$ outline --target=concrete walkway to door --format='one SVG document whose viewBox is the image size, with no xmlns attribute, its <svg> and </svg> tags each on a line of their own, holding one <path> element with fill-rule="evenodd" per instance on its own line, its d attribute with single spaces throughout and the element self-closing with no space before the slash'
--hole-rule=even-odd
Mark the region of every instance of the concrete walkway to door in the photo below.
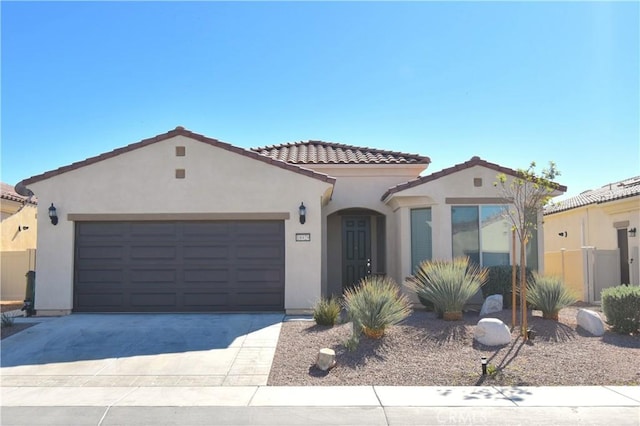
<svg viewBox="0 0 640 426">
<path fill-rule="evenodd" d="M 69 386 L 92 387 L 109 386 L 266 386 L 284 315 L 280 313 L 261 314 L 76 314 L 55 318 L 30 318 L 25 320 L 41 323 L 2 341 L 1 366 L 2 386 Z"/>
</svg>

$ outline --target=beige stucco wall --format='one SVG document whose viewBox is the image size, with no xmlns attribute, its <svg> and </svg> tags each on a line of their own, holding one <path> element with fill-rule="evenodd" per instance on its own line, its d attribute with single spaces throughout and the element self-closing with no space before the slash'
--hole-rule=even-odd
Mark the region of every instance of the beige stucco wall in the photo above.
<svg viewBox="0 0 640 426">
<path fill-rule="evenodd" d="M 640 269 L 640 261 L 638 255 L 640 240 L 640 196 L 628 198 L 601 204 L 594 204 L 544 216 L 545 251 L 550 252 L 558 252 L 562 250 L 578 250 L 584 247 L 594 247 L 600 250 L 611 250 L 618 249 L 617 228 L 637 228 L 636 237 L 628 235 L 628 240 L 631 284 L 639 285 Z M 557 234 L 567 231 L 567 237 L 562 237 Z"/>
<path fill-rule="evenodd" d="M 14 206 L 17 208 L 11 210 L 18 213 L 7 214 L 5 218 L 0 223 L 1 246 L 0 251 L 22 251 L 36 248 L 37 234 L 36 206 L 27 203 L 21 210 L 17 211 L 21 206 Z M 16 202 L 5 200 L 1 200 L 2 210 L 5 211 L 5 207 L 11 207 L 7 205 Z M 28 229 L 24 230 L 25 225 Z"/>
<path fill-rule="evenodd" d="M 72 309 L 73 286 L 74 223 L 67 219 L 69 214 L 224 213 L 289 213 L 290 219 L 285 221 L 286 272 L 285 277 L 285 310 L 309 309 L 320 296 L 322 263 L 321 240 L 323 221 L 322 210 L 323 198 L 330 194 L 331 184 L 182 136 L 177 136 L 29 185 L 39 200 L 36 309 L 41 313 L 65 313 Z M 60 220 L 57 226 L 50 225 L 47 210 L 52 202 L 56 206 Z M 298 207 L 302 201 L 307 207 L 307 219 L 304 225 L 298 222 Z M 311 233 L 311 242 L 295 242 L 296 232 Z M 186 157 L 176 157 L 175 146 L 186 146 Z M 186 179 L 175 179 L 175 169 L 186 169 Z"/>
<path fill-rule="evenodd" d="M 323 246 L 327 248 L 323 252 L 322 262 L 324 266 L 323 277 L 323 293 L 341 288 L 342 282 L 342 226 L 341 217 L 333 214 L 344 210 L 355 208 L 372 210 L 386 217 L 386 256 L 384 270 L 393 277 L 397 276 L 397 268 L 395 218 L 392 208 L 380 200 L 381 196 L 391 187 L 414 179 L 426 168 L 426 164 L 410 165 L 350 165 L 308 165 L 309 168 L 336 178 L 334 190 L 330 202 L 323 208 L 323 215 L 326 225 L 327 232 Z M 376 252 L 376 246 L 377 232 L 375 220 L 371 220 L 371 243 L 373 267 L 377 265 Z"/>
<path fill-rule="evenodd" d="M 397 192 L 387 199 L 387 203 L 394 211 L 397 233 L 396 237 L 398 269 L 394 278 L 402 283 L 407 276 L 412 275 L 411 264 L 411 233 L 410 210 L 414 208 L 431 207 L 432 211 L 432 223 L 433 259 L 452 259 L 452 247 L 451 206 L 456 205 L 501 204 L 501 192 L 493 185 L 498 174 L 495 170 L 480 166 L 473 166 L 423 184 Z M 538 258 L 541 269 L 544 262 L 543 255 L 544 243 L 539 225 L 539 242 Z M 449 204 L 447 198 L 467 199 Z M 473 184 L 476 178 L 482 179 L 482 185 L 477 187 Z"/>
</svg>

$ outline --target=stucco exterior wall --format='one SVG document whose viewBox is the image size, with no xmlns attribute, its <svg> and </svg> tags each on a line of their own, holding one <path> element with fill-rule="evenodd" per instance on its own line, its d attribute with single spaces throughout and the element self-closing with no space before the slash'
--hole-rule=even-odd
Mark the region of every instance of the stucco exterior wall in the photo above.
<svg viewBox="0 0 640 426">
<path fill-rule="evenodd" d="M 16 213 L 9 214 L 0 222 L 1 251 L 22 251 L 36 248 L 37 236 L 37 224 L 36 215 L 37 209 L 35 205 L 28 204 Z M 4 211 L 4 204 L 14 203 L 10 201 L 2 200 L 3 208 Z M 18 207 L 12 211 L 16 211 L 19 207 Z M 22 229 L 25 227 L 29 229 Z"/>
<path fill-rule="evenodd" d="M 558 252 L 562 250 L 578 250 L 584 247 L 594 247 L 599 250 L 614 250 L 618 248 L 617 230 L 636 228 L 637 231 L 635 237 L 627 233 L 628 249 L 628 256 L 631 284 L 640 285 L 640 260 L 638 256 L 640 241 L 640 198 L 638 196 L 600 204 L 593 204 L 544 216 L 544 231 L 546 252 Z M 566 238 L 557 234 L 567 232 Z"/>
<path fill-rule="evenodd" d="M 285 309 L 293 311 L 310 308 L 320 295 L 322 266 L 321 261 L 322 210 L 323 198 L 330 194 L 331 183 L 312 178 L 182 136 L 177 136 L 117 156 L 34 183 L 28 187 L 38 196 L 38 236 L 36 309 L 40 312 L 67 313 L 73 308 L 74 223 L 68 219 L 68 215 L 86 214 L 229 213 L 289 213 L 289 219 L 285 221 Z M 49 222 L 47 210 L 52 202 L 56 206 L 60 220 L 56 227 Z M 302 201 L 307 208 L 306 224 L 299 224 L 298 207 Z M 296 232 L 311 233 L 311 242 L 295 242 Z M 185 146 L 186 156 L 176 156 L 176 146 Z M 176 179 L 176 169 L 185 169 L 185 179 Z"/>
<path fill-rule="evenodd" d="M 327 239 L 323 253 L 323 290 L 324 294 L 340 291 L 342 283 L 342 247 L 340 243 L 342 236 L 342 223 L 340 217 L 333 214 L 348 209 L 366 209 L 374 211 L 385 216 L 385 231 L 386 255 L 384 269 L 391 276 L 397 276 L 397 268 L 395 219 L 392 208 L 381 201 L 381 197 L 389 188 L 416 178 L 426 168 L 426 164 L 414 165 L 373 165 L 361 166 L 349 164 L 350 165 L 308 165 L 310 169 L 335 177 L 336 181 L 331 200 L 323 209 L 323 216 L 327 226 Z M 371 224 L 371 245 L 373 266 L 377 266 L 376 249 L 377 234 L 376 223 L 372 219 Z"/>
<path fill-rule="evenodd" d="M 494 205 L 503 204 L 500 190 L 493 185 L 498 174 L 495 170 L 480 166 L 474 166 L 413 187 L 394 193 L 387 199 L 387 204 L 393 208 L 395 219 L 399 224 L 397 228 L 399 232 L 396 236 L 399 263 L 397 273 L 394 278 L 400 282 L 404 281 L 406 277 L 412 274 L 411 263 L 411 235 L 410 210 L 414 208 L 432 207 L 432 237 L 433 259 L 452 259 L 452 242 L 451 207 L 455 205 Z M 543 249 L 544 245 L 540 225 L 538 254 L 539 264 L 543 265 Z M 481 186 L 475 186 L 476 179 L 481 179 Z"/>
</svg>

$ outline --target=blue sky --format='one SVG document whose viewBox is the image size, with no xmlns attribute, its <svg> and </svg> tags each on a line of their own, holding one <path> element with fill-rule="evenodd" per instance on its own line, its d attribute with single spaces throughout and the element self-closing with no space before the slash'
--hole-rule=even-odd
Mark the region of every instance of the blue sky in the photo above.
<svg viewBox="0 0 640 426">
<path fill-rule="evenodd" d="M 178 126 L 245 148 L 313 139 L 422 154 L 432 158 L 431 173 L 478 156 L 507 167 L 525 168 L 534 160 L 541 168 L 553 159 L 562 173 L 558 181 L 569 187 L 568 195 L 640 174 L 639 2 L 614 3 L 362 2 L 226 2 L 87 2 L 2 2 L 1 179 L 10 183 L 165 132 Z"/>
</svg>

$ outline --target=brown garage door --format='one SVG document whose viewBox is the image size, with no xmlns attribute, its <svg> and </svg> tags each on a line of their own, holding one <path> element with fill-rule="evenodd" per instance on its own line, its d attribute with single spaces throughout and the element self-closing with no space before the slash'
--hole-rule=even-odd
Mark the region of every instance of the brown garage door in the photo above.
<svg viewBox="0 0 640 426">
<path fill-rule="evenodd" d="M 76 222 L 74 308 L 75 312 L 188 312 L 231 311 L 271 311 L 284 309 L 284 221 L 253 221 L 175 222 Z"/>
</svg>

